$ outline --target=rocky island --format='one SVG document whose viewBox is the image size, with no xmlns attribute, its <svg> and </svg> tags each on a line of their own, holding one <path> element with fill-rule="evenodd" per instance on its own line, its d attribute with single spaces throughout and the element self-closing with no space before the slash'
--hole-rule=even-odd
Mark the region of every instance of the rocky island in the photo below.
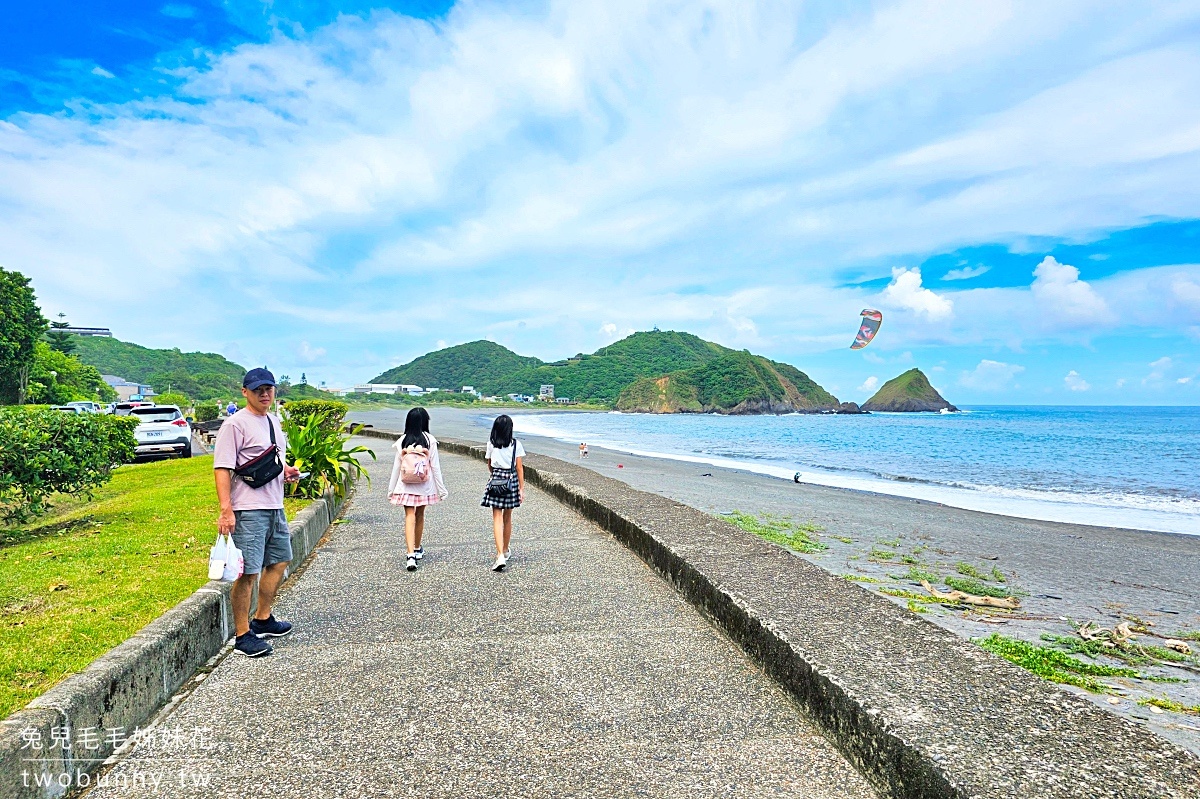
<svg viewBox="0 0 1200 799">
<path fill-rule="evenodd" d="M 884 384 L 861 408 L 866 412 L 926 412 L 957 411 L 958 409 L 943 398 L 919 369 L 913 368 Z"/>
</svg>

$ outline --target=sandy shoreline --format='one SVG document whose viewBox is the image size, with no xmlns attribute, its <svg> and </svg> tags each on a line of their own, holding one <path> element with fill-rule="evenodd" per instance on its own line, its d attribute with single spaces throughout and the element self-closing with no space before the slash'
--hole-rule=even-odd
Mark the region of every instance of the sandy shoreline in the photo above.
<svg viewBox="0 0 1200 799">
<path fill-rule="evenodd" d="M 959 563 L 967 563 L 985 572 L 998 568 L 1013 585 L 1028 593 L 1016 618 L 931 608 L 923 617 L 963 636 L 976 637 L 996 632 L 1037 643 L 1041 634 L 1071 635 L 1067 619 L 1094 621 L 1105 627 L 1133 619 L 1153 623 L 1151 630 L 1164 634 L 1200 630 L 1200 537 L 1029 520 L 953 508 L 932 502 L 793 482 L 743 471 L 593 448 L 584 466 L 645 491 L 663 495 L 710 513 L 734 511 L 785 516 L 820 525 L 819 539 L 829 550 L 804 557 L 834 573 L 859 577 L 867 589 L 896 588 L 921 592 L 920 586 L 905 578 L 914 560 L 922 570 L 953 576 Z M 1193 706 L 1200 705 L 1200 673 L 1174 668 L 1142 668 L 1143 672 L 1191 680 L 1183 683 L 1160 683 L 1122 678 L 1103 678 L 1121 690 L 1115 705 L 1106 697 L 1087 695 L 1105 708 L 1147 724 L 1160 734 L 1200 754 L 1200 716 L 1169 712 L 1158 714 L 1135 700 L 1156 696 Z M 484 410 L 430 408 L 434 435 L 484 442 L 488 433 Z M 520 436 L 528 450 L 579 463 L 577 444 L 536 436 Z M 406 409 L 351 413 L 351 418 L 387 429 L 402 429 Z"/>
</svg>

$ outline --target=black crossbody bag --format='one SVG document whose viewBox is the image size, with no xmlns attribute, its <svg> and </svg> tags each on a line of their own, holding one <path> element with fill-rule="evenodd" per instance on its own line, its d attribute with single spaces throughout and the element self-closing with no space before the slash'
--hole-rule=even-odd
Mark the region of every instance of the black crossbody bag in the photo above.
<svg viewBox="0 0 1200 799">
<path fill-rule="evenodd" d="M 260 488 L 274 481 L 283 471 L 284 467 L 279 457 L 279 450 L 274 433 L 274 427 L 268 415 L 267 420 L 272 447 L 261 454 L 234 469 L 234 473 L 252 488 Z"/>
<path fill-rule="evenodd" d="M 511 464 L 508 469 L 493 468 L 484 492 L 489 496 L 498 499 L 502 498 L 519 491 L 519 483 L 516 471 L 516 436 L 512 439 L 513 453 Z"/>
</svg>

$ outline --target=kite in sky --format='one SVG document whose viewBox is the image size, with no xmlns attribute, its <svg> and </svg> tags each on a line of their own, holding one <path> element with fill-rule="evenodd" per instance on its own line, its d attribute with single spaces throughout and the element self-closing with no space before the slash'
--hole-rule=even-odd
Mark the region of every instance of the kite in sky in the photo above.
<svg viewBox="0 0 1200 799">
<path fill-rule="evenodd" d="M 861 313 L 863 319 L 851 349 L 861 349 L 867 346 L 873 339 L 881 326 L 882 320 L 882 315 L 880 311 L 869 309 L 864 309 Z"/>
</svg>

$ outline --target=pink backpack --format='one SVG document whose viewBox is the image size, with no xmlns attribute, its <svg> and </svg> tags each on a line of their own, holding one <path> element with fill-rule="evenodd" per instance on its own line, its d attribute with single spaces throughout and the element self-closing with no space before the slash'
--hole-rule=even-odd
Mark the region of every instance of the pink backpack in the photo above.
<svg viewBox="0 0 1200 799">
<path fill-rule="evenodd" d="M 418 484 L 426 482 L 429 478 L 431 470 L 430 452 L 426 447 L 418 446 L 406 448 L 401 451 L 400 468 L 400 481 L 405 484 Z"/>
</svg>

